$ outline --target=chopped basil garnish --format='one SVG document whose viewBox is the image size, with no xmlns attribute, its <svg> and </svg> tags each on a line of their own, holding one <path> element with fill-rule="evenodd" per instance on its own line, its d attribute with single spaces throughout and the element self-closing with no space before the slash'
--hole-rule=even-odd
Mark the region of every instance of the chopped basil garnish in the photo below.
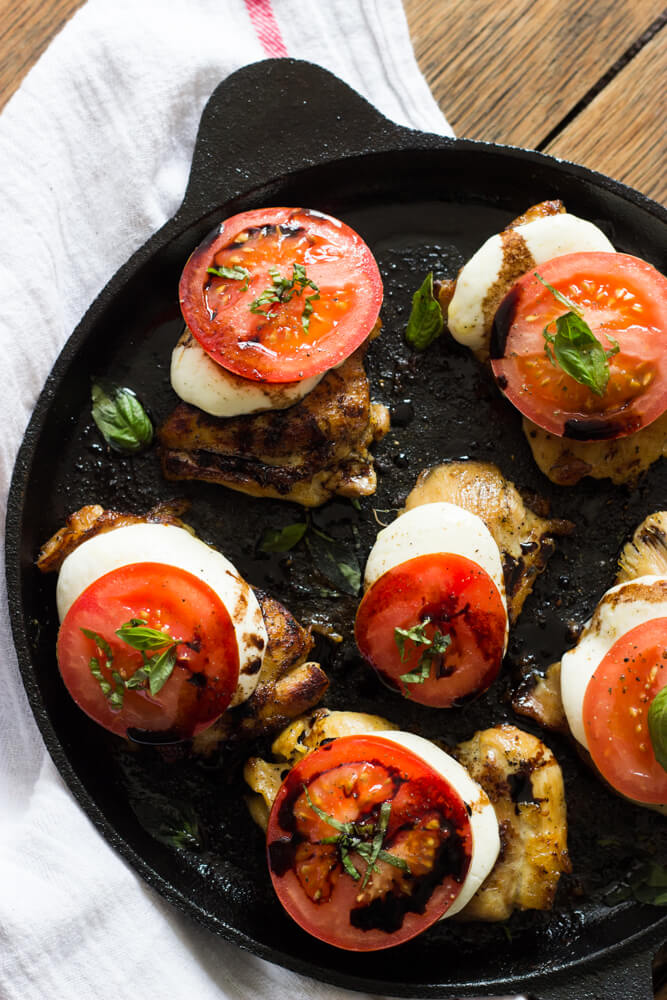
<svg viewBox="0 0 667 1000">
<path fill-rule="evenodd" d="M 383 845 L 391 814 L 391 801 L 384 801 L 380 808 L 380 814 L 376 821 L 360 822 L 340 822 L 313 803 L 305 784 L 303 787 L 308 804 L 318 817 L 338 831 L 337 835 L 323 838 L 319 843 L 337 845 L 342 866 L 347 873 L 355 880 L 361 879 L 361 874 L 352 861 L 350 854 L 357 853 L 367 865 L 360 889 L 365 888 L 373 872 L 377 870 L 377 860 L 384 861 L 410 875 L 410 870 L 406 861 L 384 850 Z"/>
<path fill-rule="evenodd" d="M 285 553 L 293 549 L 304 539 L 315 568 L 337 590 L 326 593 L 321 592 L 323 596 L 336 596 L 342 592 L 354 596 L 358 594 L 361 584 L 361 569 L 355 549 L 348 541 L 332 537 L 318 528 L 315 519 L 317 515 L 308 513 L 305 522 L 295 522 L 280 529 L 266 528 L 259 543 L 259 550 L 266 553 Z"/>
<path fill-rule="evenodd" d="M 270 268 L 269 272 L 272 278 L 272 286 L 264 290 L 250 305 L 250 312 L 257 314 L 264 314 L 267 318 L 272 316 L 271 307 L 273 303 L 287 303 L 296 295 L 301 296 L 306 288 L 313 288 L 313 294 L 305 297 L 301 320 L 304 331 L 308 332 L 310 320 L 313 310 L 313 302 L 320 298 L 319 288 L 312 280 L 307 277 L 305 266 L 294 262 L 291 278 L 282 277 L 277 268 Z M 268 304 L 269 308 L 265 309 Z"/>
<path fill-rule="evenodd" d="M 412 307 L 406 330 L 405 337 L 407 344 L 415 350 L 424 351 L 441 335 L 444 325 L 442 309 L 438 300 L 434 295 L 433 280 L 433 272 L 429 272 L 420 288 L 413 294 Z"/>
<path fill-rule="evenodd" d="M 361 568 L 354 549 L 343 541 L 333 538 L 311 525 L 311 530 L 306 539 L 306 543 L 319 572 L 341 592 L 355 596 L 359 593 L 361 582 Z"/>
<path fill-rule="evenodd" d="M 444 656 L 451 644 L 451 637 L 437 629 L 430 638 L 426 634 L 426 627 L 431 621 L 427 617 L 423 622 L 408 629 L 403 629 L 398 627 L 394 628 L 394 640 L 399 650 L 401 662 L 405 661 L 411 651 L 406 651 L 406 643 L 411 642 L 416 646 L 421 646 L 425 647 L 419 658 L 416 671 L 400 675 L 399 679 L 405 684 L 411 683 L 418 684 L 424 683 L 430 675 L 433 662 Z"/>
<path fill-rule="evenodd" d="M 125 681 L 113 667 L 113 652 L 108 642 L 100 635 L 86 628 L 81 628 L 82 633 L 88 638 L 94 641 L 97 647 L 106 657 L 104 667 L 111 672 L 112 684 L 108 681 L 102 673 L 98 657 L 90 657 L 89 666 L 111 708 L 122 709 L 125 690 L 149 690 L 152 696 L 157 695 L 171 675 L 177 660 L 176 646 L 184 640 L 172 637 L 158 630 L 147 628 L 144 619 L 130 619 L 115 632 L 127 645 L 142 652 L 143 665 Z M 149 657 L 145 654 L 152 651 L 154 655 Z"/>
<path fill-rule="evenodd" d="M 604 898 L 607 905 L 615 905 L 632 898 L 639 902 L 657 906 L 667 906 L 667 866 L 651 861 L 647 861 L 639 864 L 628 877 L 617 883 L 606 892 Z"/>
<path fill-rule="evenodd" d="M 247 290 L 249 284 L 250 272 L 245 268 L 238 266 L 229 267 L 224 266 L 220 267 L 211 267 L 207 268 L 207 273 L 223 278 L 234 280 L 242 280 L 244 283 L 240 290 L 243 291 Z"/>
<path fill-rule="evenodd" d="M 663 687 L 653 700 L 650 706 L 648 714 L 648 724 L 651 741 L 656 759 L 662 768 L 667 772 L 667 687 Z"/>
<path fill-rule="evenodd" d="M 280 529 L 265 529 L 260 545 L 260 550 L 267 553 L 276 553 L 290 551 L 303 538 L 307 530 L 308 526 L 307 522 L 297 522 Z"/>
<path fill-rule="evenodd" d="M 135 453 L 149 446 L 153 438 L 153 426 L 144 408 L 132 390 L 105 380 L 100 380 L 92 382 L 92 418 L 109 446 L 120 452 L 130 454 Z"/>
<path fill-rule="evenodd" d="M 543 334 L 547 356 L 554 367 L 558 366 L 579 383 L 585 386 L 598 396 L 603 396 L 606 390 L 610 374 L 609 358 L 619 352 L 620 348 L 618 343 L 609 336 L 613 348 L 605 350 L 575 305 L 541 277 L 538 273 L 534 272 L 535 277 L 550 291 L 559 302 L 567 307 L 570 311 L 559 316 L 544 327 Z M 555 335 L 549 333 L 549 327 L 555 322 L 556 331 Z"/>
</svg>

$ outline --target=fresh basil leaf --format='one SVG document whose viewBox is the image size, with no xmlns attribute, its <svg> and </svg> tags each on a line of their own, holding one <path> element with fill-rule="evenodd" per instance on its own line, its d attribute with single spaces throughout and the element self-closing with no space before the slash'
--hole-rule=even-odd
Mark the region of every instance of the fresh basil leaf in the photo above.
<svg viewBox="0 0 667 1000">
<path fill-rule="evenodd" d="M 649 708 L 648 717 L 648 724 L 651 741 L 656 759 L 662 768 L 667 772 L 667 687 L 663 687 L 653 700 Z"/>
<path fill-rule="evenodd" d="M 164 815 L 158 823 L 154 822 L 152 813 L 155 807 L 151 804 L 146 810 L 146 816 L 140 819 L 142 823 L 156 839 L 167 845 L 180 850 L 184 849 L 195 850 L 201 849 L 201 836 L 197 818 L 193 810 L 189 807 L 184 810 L 177 809 L 169 804 L 164 805 Z M 152 822 L 143 822 L 149 818 Z M 142 802 L 142 815 L 144 811 Z"/>
<path fill-rule="evenodd" d="M 549 333 L 550 322 L 543 330 L 545 345 L 545 351 L 552 365 L 559 367 L 578 382 L 600 397 L 604 395 L 609 380 L 610 372 L 608 359 L 620 350 L 619 344 L 611 338 L 612 349 L 606 350 L 590 328 L 588 324 L 574 304 L 548 283 L 535 271 L 534 276 L 544 285 L 559 302 L 567 307 L 570 311 L 557 317 L 555 321 L 556 335 Z"/>
<path fill-rule="evenodd" d="M 430 618 L 426 618 L 423 622 L 408 629 L 397 627 L 394 630 L 394 640 L 399 650 L 401 662 L 404 661 L 407 655 L 405 645 L 407 641 L 411 641 L 416 644 L 421 644 L 426 646 L 430 646 L 432 641 L 425 633 L 426 626 L 430 623 Z"/>
<path fill-rule="evenodd" d="M 314 293 L 306 297 L 301 319 L 303 330 L 308 333 L 310 320 L 313 310 L 313 302 L 320 298 L 320 289 L 312 280 L 307 277 L 305 266 L 294 262 L 291 277 L 282 277 L 276 268 L 268 269 L 272 279 L 272 287 L 265 289 L 249 306 L 251 313 L 271 315 L 270 308 L 266 313 L 263 307 L 268 304 L 279 303 L 288 303 L 296 295 L 301 295 L 308 286 Z"/>
<path fill-rule="evenodd" d="M 433 291 L 433 272 L 429 272 L 423 283 L 413 296 L 411 312 L 406 329 L 405 338 L 408 345 L 418 351 L 424 351 L 441 335 L 444 325 L 443 313 L 440 304 Z"/>
<path fill-rule="evenodd" d="M 361 583 L 361 568 L 355 552 L 352 547 L 341 541 L 332 538 L 317 529 L 313 526 L 306 539 L 311 556 L 319 572 L 337 589 L 352 596 L 357 596 Z"/>
<path fill-rule="evenodd" d="M 667 866 L 651 863 L 641 866 L 629 882 L 634 898 L 640 902 L 661 906 L 667 906 Z"/>
<path fill-rule="evenodd" d="M 174 645 L 162 653 L 155 656 L 145 664 L 143 669 L 149 674 L 149 689 L 152 696 L 157 695 L 172 674 L 176 662 L 177 654 Z"/>
<path fill-rule="evenodd" d="M 153 426 L 144 408 L 132 390 L 104 380 L 100 380 L 92 382 L 92 418 L 107 443 L 114 449 L 122 453 L 133 454 L 142 450 L 151 444 L 153 437 Z"/>
<path fill-rule="evenodd" d="M 133 626 L 132 621 L 123 624 L 115 633 L 128 645 L 137 650 L 144 651 L 155 651 L 161 649 L 168 644 L 173 645 L 180 641 L 156 629 L 149 628 L 143 624 Z"/>
<path fill-rule="evenodd" d="M 108 642 L 100 635 L 86 628 L 81 627 L 81 632 L 88 638 L 95 642 L 96 646 L 104 653 L 107 658 L 107 667 L 111 668 L 111 663 L 113 660 L 113 652 Z"/>
<path fill-rule="evenodd" d="M 123 706 L 125 689 L 125 685 L 122 676 L 116 671 L 112 671 L 112 679 L 114 683 L 114 687 L 109 696 L 107 697 L 111 708 L 119 711 Z"/>
<path fill-rule="evenodd" d="M 552 345 L 556 364 L 579 383 L 585 386 L 598 396 L 603 396 L 606 390 L 610 373 L 607 353 L 592 332 L 585 321 L 571 311 L 556 318 L 556 337 L 549 335 L 547 327 L 543 332 L 545 340 Z"/>
<path fill-rule="evenodd" d="M 112 693 L 112 686 L 105 678 L 101 671 L 99 660 L 95 657 L 91 657 L 89 661 L 89 668 L 93 677 L 96 679 L 105 698 L 109 699 Z"/>
<path fill-rule="evenodd" d="M 221 267 L 207 267 L 207 273 L 223 278 L 234 280 L 243 280 L 245 284 L 242 290 L 247 290 L 250 273 L 247 269 L 239 266 L 228 267 L 223 266 Z"/>
<path fill-rule="evenodd" d="M 307 522 L 297 522 L 280 529 L 265 529 L 259 546 L 261 551 L 268 553 L 279 553 L 288 551 L 295 547 L 304 536 L 308 527 Z"/>
</svg>

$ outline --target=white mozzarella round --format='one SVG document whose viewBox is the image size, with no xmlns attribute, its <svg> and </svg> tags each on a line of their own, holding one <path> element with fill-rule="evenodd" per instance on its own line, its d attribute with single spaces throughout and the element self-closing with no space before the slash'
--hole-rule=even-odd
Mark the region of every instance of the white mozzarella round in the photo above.
<svg viewBox="0 0 667 1000">
<path fill-rule="evenodd" d="M 485 316 L 483 306 L 487 296 L 499 281 L 507 281 L 507 292 L 520 275 L 512 274 L 507 279 L 508 269 L 505 263 L 502 234 L 496 234 L 488 239 L 463 267 L 457 278 L 455 291 L 448 308 L 447 325 L 455 340 L 475 350 L 485 347 L 490 328 Z M 541 217 L 517 227 L 513 231 L 523 237 L 527 249 L 534 259 L 534 267 L 556 257 L 575 252 L 614 251 L 614 247 L 601 230 L 592 223 L 567 213 Z"/>
<path fill-rule="evenodd" d="M 441 919 L 446 919 L 463 909 L 488 876 L 495 864 L 500 850 L 499 828 L 495 811 L 485 792 L 470 776 L 462 765 L 430 741 L 414 734 L 396 731 L 371 734 L 392 741 L 412 752 L 439 773 L 457 792 L 465 804 L 470 817 L 472 840 L 472 854 L 469 868 L 459 894 Z"/>
<path fill-rule="evenodd" d="M 615 586 L 606 592 L 580 637 L 577 646 L 563 655 L 561 663 L 561 696 L 569 727 L 574 737 L 584 748 L 589 749 L 583 719 L 583 703 L 588 685 L 597 668 L 614 644 L 626 633 L 652 619 L 667 617 L 667 577 L 645 576 Z"/>
<path fill-rule="evenodd" d="M 379 533 L 369 555 L 365 570 L 364 583 L 367 589 L 389 570 L 413 558 L 440 553 L 449 553 L 465 557 L 475 562 L 491 577 L 501 596 L 506 615 L 506 646 L 508 633 L 506 596 L 503 571 L 499 549 L 489 530 L 480 517 L 456 505 L 445 502 L 435 502 L 417 506 L 405 512 Z"/>
<path fill-rule="evenodd" d="M 268 639 L 262 613 L 252 588 L 240 577 L 232 564 L 220 553 L 178 526 L 154 523 L 140 523 L 119 527 L 86 540 L 65 559 L 60 571 L 56 591 L 58 613 L 62 623 L 71 606 L 84 591 L 100 577 L 120 567 L 142 562 L 162 563 L 182 569 L 203 581 L 215 592 L 227 609 L 233 623 L 239 651 L 239 680 L 230 707 L 246 700 L 256 687 Z"/>
<path fill-rule="evenodd" d="M 322 373 L 299 382 L 281 383 L 267 383 L 241 377 L 225 369 L 211 358 L 187 329 L 173 350 L 171 361 L 171 381 L 173 389 L 182 400 L 215 417 L 231 417 L 274 409 L 285 409 L 298 402 L 316 387 L 326 373 Z"/>
</svg>

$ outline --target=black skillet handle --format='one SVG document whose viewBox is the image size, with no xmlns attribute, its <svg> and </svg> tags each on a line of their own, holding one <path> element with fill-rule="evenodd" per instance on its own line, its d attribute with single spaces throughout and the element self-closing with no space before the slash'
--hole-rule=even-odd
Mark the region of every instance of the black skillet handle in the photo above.
<svg viewBox="0 0 667 1000">
<path fill-rule="evenodd" d="M 391 122 L 356 92 L 328 71 L 308 62 L 290 59 L 271 59 L 244 67 L 227 78 L 216 88 L 204 109 L 199 128 L 188 185 L 179 215 L 191 221 L 201 217 L 214 205 L 222 204 L 266 181 L 299 169 L 370 151 L 396 148 L 412 131 Z"/>
<path fill-rule="evenodd" d="M 530 987 L 530 998 L 536 1000 L 655 1000 L 652 979 L 652 965 L 654 953 L 658 951 L 658 944 L 649 950 L 643 945 L 635 949 L 629 948 L 592 963 L 582 964 L 565 973 L 542 979 Z"/>
</svg>

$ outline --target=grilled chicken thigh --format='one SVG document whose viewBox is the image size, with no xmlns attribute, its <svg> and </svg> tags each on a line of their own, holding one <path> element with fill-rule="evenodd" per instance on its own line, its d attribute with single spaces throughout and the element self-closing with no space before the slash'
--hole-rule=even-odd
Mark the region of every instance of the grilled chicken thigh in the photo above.
<svg viewBox="0 0 667 1000">
<path fill-rule="evenodd" d="M 561 770 L 551 752 L 541 740 L 511 725 L 505 724 L 476 733 L 474 737 L 454 749 L 454 755 L 486 792 L 494 807 L 501 832 L 501 852 L 495 867 L 462 913 L 464 918 L 490 921 L 507 919 L 514 909 L 551 909 L 561 873 L 570 871 L 567 843 L 566 805 Z"/>
<path fill-rule="evenodd" d="M 636 530 L 632 539 L 625 544 L 618 559 L 618 571 L 614 585 L 628 582 L 646 576 L 667 576 L 667 511 L 658 511 L 646 517 Z M 561 666 L 559 661 L 551 665 L 543 676 L 530 676 L 519 686 L 512 699 L 512 707 L 517 714 L 531 718 L 546 729 L 564 732 L 569 732 L 561 695 Z M 589 625 L 593 627 L 600 613 L 597 608 Z"/>
<path fill-rule="evenodd" d="M 577 441 L 552 435 L 523 417 L 523 429 L 538 467 L 554 483 L 565 486 L 576 485 L 585 475 L 597 479 L 609 478 L 614 484 L 633 483 L 658 459 L 667 456 L 667 412 L 655 421 L 629 436 L 605 441 Z"/>
<path fill-rule="evenodd" d="M 515 622 L 527 597 L 531 592 L 535 579 L 544 569 L 555 547 L 555 537 L 571 533 L 573 526 L 569 521 L 548 518 L 544 500 L 536 499 L 531 502 L 541 513 L 531 509 L 512 483 L 507 480 L 494 464 L 474 461 L 455 461 L 422 471 L 406 501 L 405 509 L 409 510 L 422 504 L 444 501 L 455 504 L 477 515 L 484 521 L 500 550 L 503 565 L 510 623 Z"/>
<path fill-rule="evenodd" d="M 328 686 L 328 678 L 318 663 L 306 660 L 314 642 L 309 630 L 302 627 L 285 607 L 262 591 L 255 590 L 267 632 L 268 641 L 258 682 L 253 694 L 247 701 L 223 714 L 218 721 L 194 738 L 194 751 L 205 754 L 210 753 L 220 742 L 253 738 L 272 733 L 292 719 L 317 704 Z M 37 561 L 38 568 L 43 572 L 58 570 L 67 555 L 88 538 L 124 525 L 149 522 L 174 524 L 185 527 L 177 515 L 183 512 L 183 505 L 164 504 L 157 507 L 144 516 L 126 514 L 105 509 L 99 505 L 89 505 L 71 515 L 64 526 L 43 547 Z"/>
<path fill-rule="evenodd" d="M 486 792 L 494 807 L 499 822 L 502 846 L 499 858 L 489 876 L 461 913 L 461 919 L 505 920 L 514 909 L 549 909 L 552 905 L 560 874 L 570 870 L 566 843 L 567 830 L 563 784 L 560 769 L 551 752 L 540 740 L 510 725 L 502 725 L 481 732 L 451 751 Z M 266 828 L 271 807 L 286 773 L 302 757 L 325 741 L 345 735 L 387 731 L 397 728 L 386 719 L 368 714 L 322 709 L 294 721 L 272 744 L 273 763 L 253 756 L 245 764 L 244 777 L 254 793 L 247 798 L 251 816 L 262 828 Z"/>
<path fill-rule="evenodd" d="M 298 403 L 284 410 L 275 410 L 233 418 L 212 417 L 185 403 L 180 403 L 159 431 L 163 475 L 169 480 L 192 479 L 214 482 L 253 496 L 290 500 L 311 507 L 320 505 L 335 494 L 351 497 L 373 494 L 376 487 L 376 476 L 369 447 L 389 430 L 389 413 L 383 405 L 371 402 L 369 385 L 363 363 L 367 342 L 339 367 L 331 370 L 317 386 Z"/>
</svg>

